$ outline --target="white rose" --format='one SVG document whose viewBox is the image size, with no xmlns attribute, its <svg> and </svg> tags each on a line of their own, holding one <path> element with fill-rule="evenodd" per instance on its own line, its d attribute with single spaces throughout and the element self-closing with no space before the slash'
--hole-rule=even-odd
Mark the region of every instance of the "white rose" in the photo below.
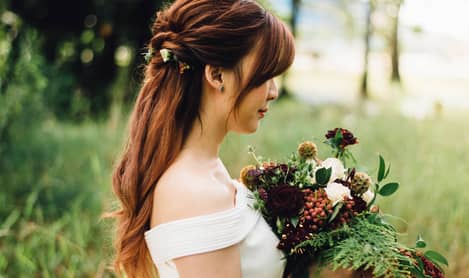
<svg viewBox="0 0 469 278">
<path fill-rule="evenodd" d="M 340 201 L 342 201 L 346 195 L 348 198 L 352 198 L 351 195 L 350 190 L 349 188 L 338 183 L 332 182 L 333 183 L 329 183 L 325 189 L 325 190 L 327 194 L 328 198 L 333 204 L 334 205 Z"/>
<path fill-rule="evenodd" d="M 364 192 L 361 197 L 368 205 L 371 202 L 374 197 L 374 192 L 368 189 L 365 193 Z"/>
<path fill-rule="evenodd" d="M 318 169 L 323 168 L 332 168 L 331 177 L 329 181 L 329 182 L 334 181 L 337 179 L 341 179 L 345 176 L 344 171 L 345 173 L 345 169 L 342 163 L 339 159 L 335 158 L 327 158 L 326 160 L 322 161 L 320 165 L 315 169 L 315 173 Z"/>
</svg>

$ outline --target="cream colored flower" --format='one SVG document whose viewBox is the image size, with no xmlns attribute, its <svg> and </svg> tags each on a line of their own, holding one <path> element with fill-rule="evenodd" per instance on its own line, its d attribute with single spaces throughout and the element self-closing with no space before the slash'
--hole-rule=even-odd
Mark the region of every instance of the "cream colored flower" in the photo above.
<svg viewBox="0 0 469 278">
<path fill-rule="evenodd" d="M 342 163 L 339 159 L 335 158 L 327 158 L 326 160 L 322 161 L 320 165 L 317 168 L 316 166 L 315 173 L 318 169 L 323 168 L 332 168 L 331 178 L 330 178 L 329 182 L 333 182 L 337 179 L 341 179 L 344 178 L 345 174 L 345 169 Z"/>
<path fill-rule="evenodd" d="M 325 189 L 325 190 L 327 194 L 328 198 L 333 204 L 334 205 L 340 201 L 342 201 L 346 195 L 348 198 L 352 198 L 351 193 L 349 188 L 338 183 L 332 182 L 333 183 L 329 183 Z"/>
<path fill-rule="evenodd" d="M 373 200 L 374 196 L 374 192 L 368 189 L 365 193 L 363 193 L 361 197 L 367 204 L 367 205 Z"/>
</svg>

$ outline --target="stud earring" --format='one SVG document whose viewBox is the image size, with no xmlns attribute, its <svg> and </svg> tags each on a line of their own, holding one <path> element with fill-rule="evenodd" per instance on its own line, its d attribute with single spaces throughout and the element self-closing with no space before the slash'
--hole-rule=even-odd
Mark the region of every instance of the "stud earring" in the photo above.
<svg viewBox="0 0 469 278">
<path fill-rule="evenodd" d="M 224 85 L 222 84 L 219 89 L 221 92 L 224 92 Z"/>
</svg>

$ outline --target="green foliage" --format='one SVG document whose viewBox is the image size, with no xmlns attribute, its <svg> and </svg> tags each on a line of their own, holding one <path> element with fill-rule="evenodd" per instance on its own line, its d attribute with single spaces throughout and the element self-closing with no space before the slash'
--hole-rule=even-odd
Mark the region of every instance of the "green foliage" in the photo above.
<svg viewBox="0 0 469 278">
<path fill-rule="evenodd" d="M 51 158 L 49 154 L 55 146 L 44 144 L 47 138 L 43 137 L 36 138 L 35 134 L 40 130 L 40 122 L 45 118 L 46 112 L 43 101 L 43 96 L 47 81 L 41 70 L 44 64 L 42 57 L 38 55 L 35 46 L 39 39 L 36 32 L 25 29 L 13 40 L 11 33 L 0 27 L 5 39 L 1 42 L 9 49 L 4 53 L 2 59 L 10 63 L 7 67 L 2 68 L 0 77 L 2 90 L 0 97 L 0 182 L 2 186 L 2 191 L 10 197 L 5 199 L 0 209 L 0 216 L 4 216 L 18 205 L 25 201 L 30 189 L 30 184 L 38 180 Z"/>
<path fill-rule="evenodd" d="M 317 170 L 315 174 L 316 180 L 316 182 L 320 185 L 325 186 L 329 182 L 332 172 L 332 168 L 321 168 Z"/>
<path fill-rule="evenodd" d="M 402 246 L 397 242 L 396 233 L 393 229 L 386 225 L 381 225 L 373 222 L 363 216 L 354 219 L 350 224 L 333 231 L 322 232 L 296 247 L 310 247 L 314 250 L 325 250 L 318 254 L 311 256 L 319 259 L 334 270 L 340 268 L 358 270 L 364 270 L 371 269 L 375 277 L 406 277 L 411 271 L 406 267 L 412 264 L 412 260 L 400 252 Z"/>
<path fill-rule="evenodd" d="M 47 155 L 52 158 L 40 177 L 23 187 L 29 191 L 20 196 L 1 190 L 0 198 L 7 201 L 11 210 L 3 210 L 4 217 L 0 218 L 0 273 L 4 273 L 9 277 L 35 276 L 48 277 L 70 277 L 111 276 L 107 268 L 111 258 L 111 231 L 107 224 L 100 221 L 100 216 L 109 197 L 110 185 L 110 172 L 115 152 L 120 145 L 121 127 L 113 131 L 103 124 L 98 125 L 89 123 L 78 126 L 49 122 L 37 136 L 30 138 L 31 142 L 40 142 Z M 14 172 L 9 175 L 31 175 L 25 167 L 25 172 Z M 47 144 L 56 145 L 56 148 L 44 148 Z M 48 141 L 40 141 L 40 135 L 44 136 Z M 23 164 L 32 164 L 28 160 Z M 108 204 L 106 210 L 111 209 Z"/>
</svg>

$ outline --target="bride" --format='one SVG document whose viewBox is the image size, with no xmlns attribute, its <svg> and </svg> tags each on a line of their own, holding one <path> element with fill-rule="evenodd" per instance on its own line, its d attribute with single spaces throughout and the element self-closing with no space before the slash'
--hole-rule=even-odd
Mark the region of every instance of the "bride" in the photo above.
<svg viewBox="0 0 469 278">
<path fill-rule="evenodd" d="M 230 177 L 219 155 L 219 148 L 228 132 L 255 133 L 271 102 L 277 98 L 278 92 L 273 79 L 288 69 L 294 59 L 294 43 L 292 35 L 281 21 L 254 1 L 242 0 L 178 0 L 158 13 L 152 27 L 153 36 L 148 45 L 147 63 L 143 83 L 130 118 L 130 134 L 121 158 L 113 172 L 113 189 L 121 204 L 121 208 L 113 214 L 118 220 L 115 241 L 116 253 L 114 267 L 117 274 L 129 277 L 155 277 L 157 271 L 160 278 L 179 277 L 281 277 L 285 267 L 284 254 L 276 247 L 278 240 L 258 212 L 249 206 L 252 192 Z"/>
</svg>

